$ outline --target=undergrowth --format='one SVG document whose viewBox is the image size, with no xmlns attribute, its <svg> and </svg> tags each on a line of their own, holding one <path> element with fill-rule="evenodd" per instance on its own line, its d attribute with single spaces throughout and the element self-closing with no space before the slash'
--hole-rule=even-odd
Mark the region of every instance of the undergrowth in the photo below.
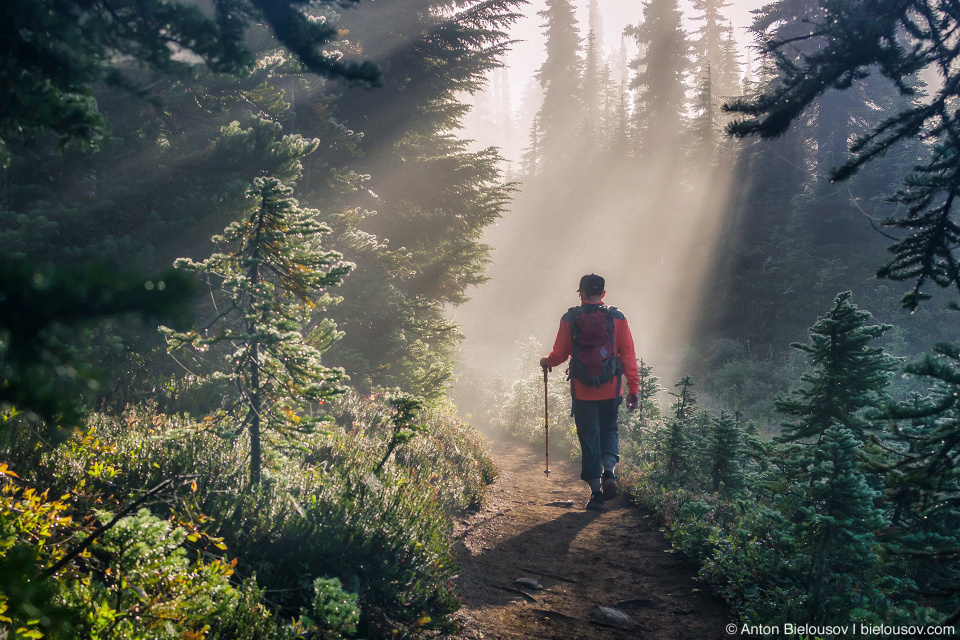
<svg viewBox="0 0 960 640">
<path fill-rule="evenodd" d="M 328 432 L 306 436 L 266 461 L 261 485 L 253 489 L 246 480 L 247 447 L 243 434 L 225 440 L 202 421 L 162 414 L 150 407 L 129 408 L 122 417 L 93 416 L 85 430 L 55 449 L 27 447 L 31 435 L 9 435 L 0 454 L 7 463 L 0 524 L 6 562 L 24 550 L 35 574 L 61 559 L 73 544 L 154 488 L 150 498 L 110 527 L 92 546 L 57 570 L 41 607 L 7 598 L 0 619 L 22 619 L 23 633 L 42 630 L 46 637 L 68 637 L 81 628 L 88 638 L 257 638 L 316 637 L 415 638 L 457 633 L 452 616 L 460 604 L 451 580 L 458 572 L 451 549 L 451 514 L 482 501 L 484 488 L 497 474 L 476 433 L 444 407 L 434 407 L 418 414 L 419 432 L 383 459 L 397 414 L 383 399 L 350 395 L 334 408 L 335 424 Z M 23 610 L 53 611 L 43 619 L 69 619 L 65 630 L 35 622 L 31 628 Z M 133 621 L 146 615 L 156 619 L 162 630 Z M 31 523 L 14 514 L 25 511 L 36 513 Z M 62 607 L 71 615 L 53 614 Z M 45 487 L 42 496 L 31 487 Z"/>
</svg>

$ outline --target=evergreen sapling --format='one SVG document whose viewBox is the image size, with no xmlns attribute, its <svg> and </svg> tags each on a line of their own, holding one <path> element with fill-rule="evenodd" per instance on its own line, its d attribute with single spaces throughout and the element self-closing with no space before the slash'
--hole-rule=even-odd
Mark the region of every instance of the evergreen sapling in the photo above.
<svg viewBox="0 0 960 640">
<path fill-rule="evenodd" d="M 231 344 L 234 350 L 224 357 L 228 378 L 236 385 L 237 395 L 228 402 L 224 414 L 238 418 L 250 437 L 250 483 L 256 486 L 260 481 L 264 450 L 275 450 L 297 432 L 309 431 L 326 418 L 313 416 L 308 409 L 309 402 L 321 404 L 342 392 L 343 370 L 327 368 L 321 362 L 321 355 L 340 335 L 331 321 L 307 322 L 310 312 L 336 303 L 326 288 L 337 285 L 352 267 L 335 252 L 322 250 L 318 241 L 329 229 L 316 220 L 317 211 L 301 208 L 291 194 L 293 190 L 274 178 L 257 178 L 248 192 L 248 207 L 241 219 L 229 225 L 214 241 L 228 248 L 200 262 L 184 258 L 175 262 L 177 268 L 204 275 L 211 288 L 214 318 L 203 328 L 185 333 L 164 329 L 171 347 L 191 346 L 201 353 L 216 344 Z"/>
</svg>

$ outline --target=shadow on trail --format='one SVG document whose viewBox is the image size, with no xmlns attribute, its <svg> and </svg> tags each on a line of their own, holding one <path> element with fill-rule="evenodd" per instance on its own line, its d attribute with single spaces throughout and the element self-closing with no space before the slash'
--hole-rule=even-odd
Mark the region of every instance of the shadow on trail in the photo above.
<svg viewBox="0 0 960 640">
<path fill-rule="evenodd" d="M 486 582 L 494 588 L 483 597 L 483 604 L 496 606 L 506 604 L 521 597 L 531 601 L 539 601 L 536 590 L 520 587 L 516 583 L 517 579 L 525 577 L 538 578 L 544 589 L 562 588 L 564 584 L 582 584 L 584 574 L 596 570 L 589 565 L 596 558 L 584 558 L 587 562 L 571 571 L 570 556 L 576 554 L 576 540 L 602 513 L 597 511 L 573 511 L 560 507 L 542 507 L 563 512 L 555 518 L 512 537 L 501 540 L 472 557 L 468 561 L 484 566 L 486 571 Z"/>
<path fill-rule="evenodd" d="M 632 640 L 636 638 L 667 640 L 728 640 L 724 627 L 731 622 L 730 611 L 693 581 L 697 569 L 673 553 L 655 518 L 619 497 L 599 511 L 584 510 L 590 491 L 579 477 L 579 463 L 565 458 L 551 461 L 551 475 L 543 476 L 542 451 L 521 443 L 491 437 L 488 447 L 501 472 L 482 511 L 458 519 L 457 555 L 462 574 L 454 581 L 465 601 L 461 615 L 465 639 L 537 640 Z M 628 615 L 631 623 L 624 629 L 600 619 L 600 609 L 612 607 Z M 519 578 L 537 579 L 543 588 L 538 590 L 517 582 Z M 573 501 L 570 507 L 552 506 L 562 501 Z"/>
</svg>

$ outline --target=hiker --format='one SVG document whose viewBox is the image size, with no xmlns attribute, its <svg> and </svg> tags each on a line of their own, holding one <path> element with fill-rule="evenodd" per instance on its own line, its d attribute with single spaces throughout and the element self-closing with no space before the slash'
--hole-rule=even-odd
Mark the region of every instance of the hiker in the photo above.
<svg viewBox="0 0 960 640">
<path fill-rule="evenodd" d="M 563 316 L 552 352 L 539 361 L 545 371 L 571 360 L 567 378 L 571 381 L 572 411 L 581 447 L 582 459 L 581 477 L 592 489 L 586 509 L 602 509 L 605 500 L 615 498 L 618 488 L 615 467 L 619 459 L 619 440 L 617 426 L 618 408 L 622 400 L 622 375 L 627 377 L 627 408 L 632 411 L 639 405 L 639 379 L 633 339 L 625 317 L 618 309 L 603 304 L 605 281 L 600 275 L 591 274 L 582 276 L 579 285 L 580 306 L 570 308 Z"/>
</svg>

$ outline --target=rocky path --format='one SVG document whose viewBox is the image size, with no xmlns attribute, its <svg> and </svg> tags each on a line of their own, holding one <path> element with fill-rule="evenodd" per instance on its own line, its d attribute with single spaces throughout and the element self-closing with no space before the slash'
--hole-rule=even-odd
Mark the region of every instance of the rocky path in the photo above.
<svg viewBox="0 0 960 640">
<path fill-rule="evenodd" d="M 460 613 L 464 639 L 503 639 L 612 640 L 641 638 L 671 640 L 726 640 L 735 637 L 724 630 L 734 620 L 722 601 L 696 589 L 694 568 L 672 553 L 653 516 L 629 505 L 623 497 L 608 502 L 603 511 L 586 511 L 583 507 L 590 493 L 579 479 L 579 467 L 568 461 L 551 459 L 551 475 L 544 475 L 543 453 L 522 445 L 490 441 L 490 451 L 501 472 L 482 511 L 464 516 L 457 521 L 458 551 L 462 573 L 456 581 L 465 601 Z"/>
</svg>

